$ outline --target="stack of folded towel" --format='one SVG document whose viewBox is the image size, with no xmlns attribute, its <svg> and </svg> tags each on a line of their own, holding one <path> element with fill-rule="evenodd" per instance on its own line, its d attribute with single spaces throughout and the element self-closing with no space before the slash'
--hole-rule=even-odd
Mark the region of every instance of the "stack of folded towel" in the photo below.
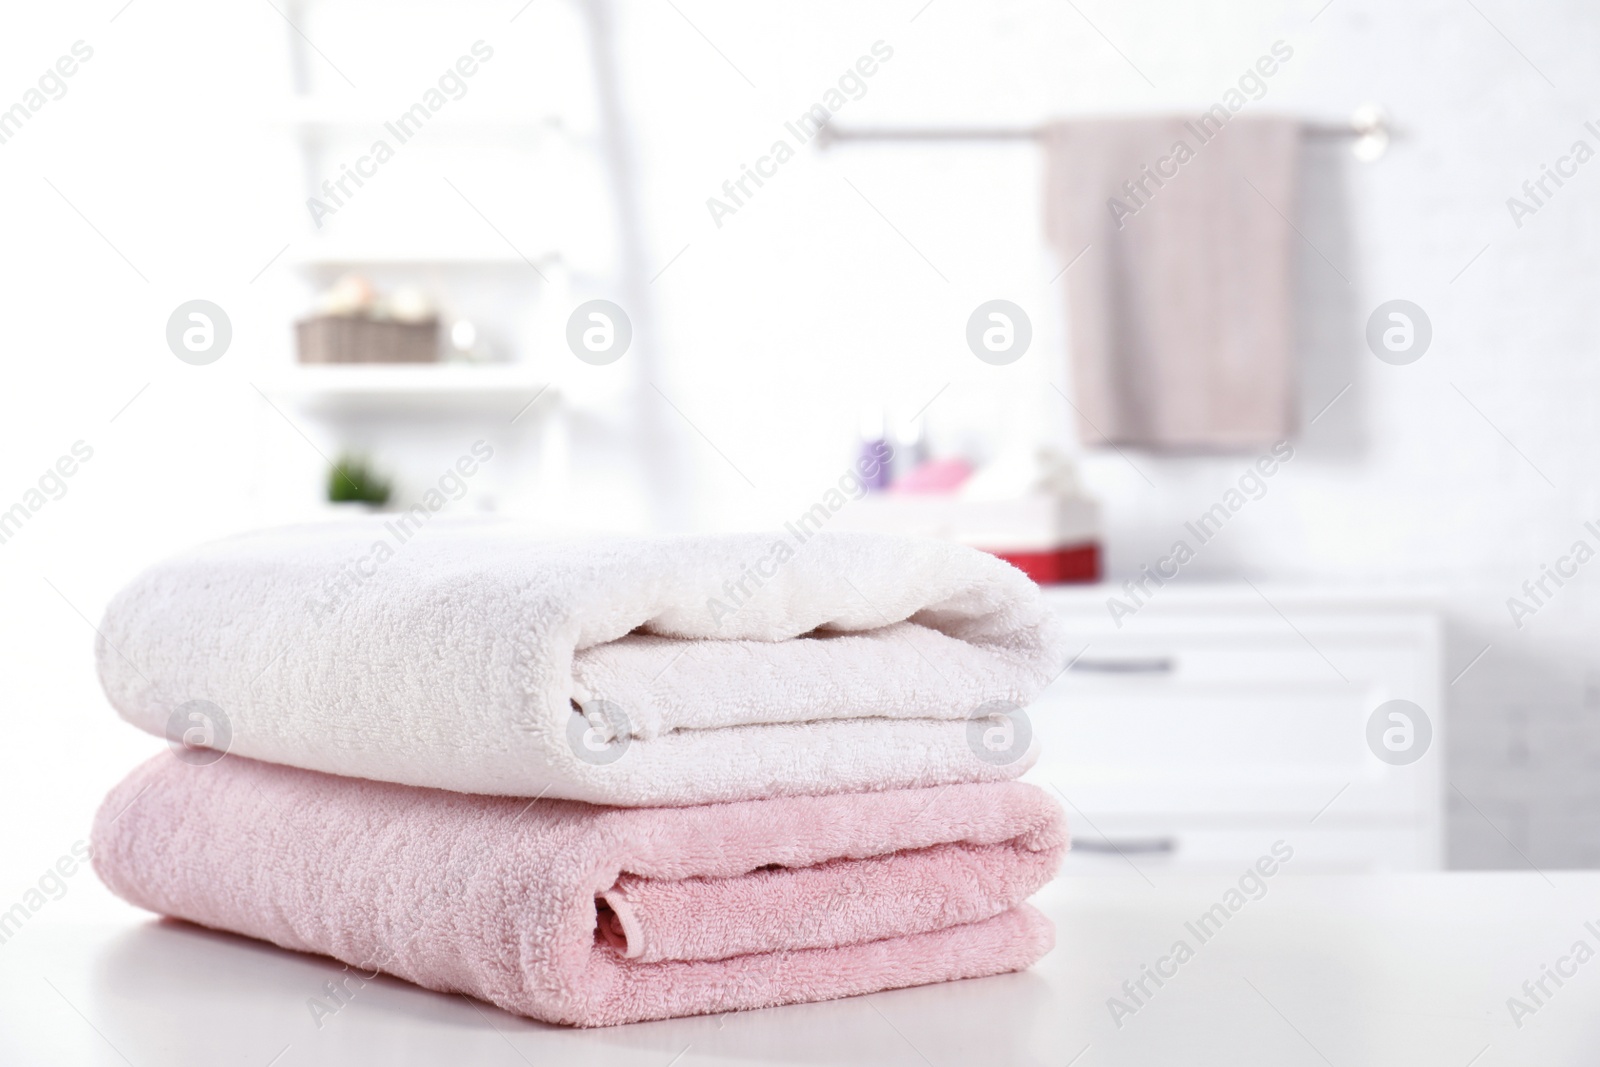
<svg viewBox="0 0 1600 1067">
<path fill-rule="evenodd" d="M 105 883 L 135 905 L 481 999 L 544 1021 L 591 1026 L 815 1000 L 1025 968 L 1054 943 L 1050 922 L 1023 901 L 1052 877 L 1067 843 L 1060 810 L 1040 789 L 1014 781 L 1035 759 L 1023 707 L 1060 669 L 1060 637 L 1033 584 L 1005 563 L 956 545 L 875 535 L 815 534 L 804 542 L 761 536 L 540 541 L 502 523 L 440 523 L 401 543 L 367 521 L 281 530 L 224 540 L 149 570 L 114 599 L 101 626 L 98 667 L 111 702 L 130 723 L 176 742 L 113 789 L 95 820 L 94 863 Z"/>
</svg>

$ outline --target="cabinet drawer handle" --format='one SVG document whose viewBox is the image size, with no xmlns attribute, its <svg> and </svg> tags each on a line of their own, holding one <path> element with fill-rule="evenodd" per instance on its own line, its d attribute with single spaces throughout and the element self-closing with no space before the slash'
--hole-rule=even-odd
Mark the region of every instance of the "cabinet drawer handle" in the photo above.
<svg viewBox="0 0 1600 1067">
<path fill-rule="evenodd" d="M 1071 671 L 1082 672 L 1116 674 L 1163 674 L 1172 673 L 1175 668 L 1175 660 L 1169 657 L 1152 657 L 1146 658 L 1112 659 L 1080 659 L 1071 665 Z"/>
<path fill-rule="evenodd" d="M 1176 853 L 1178 846 L 1177 839 L 1172 837 L 1159 837 L 1155 838 L 1109 838 L 1098 840 L 1073 839 L 1071 847 L 1072 851 L 1119 854 L 1165 854 Z"/>
</svg>

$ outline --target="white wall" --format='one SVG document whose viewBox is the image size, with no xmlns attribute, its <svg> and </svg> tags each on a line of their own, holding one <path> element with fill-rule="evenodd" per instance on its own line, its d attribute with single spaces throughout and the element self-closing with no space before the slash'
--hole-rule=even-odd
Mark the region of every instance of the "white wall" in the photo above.
<svg viewBox="0 0 1600 1067">
<path fill-rule="evenodd" d="M 1255 107 L 1339 122 L 1364 100 L 1386 105 L 1403 133 L 1382 162 L 1357 164 L 1339 144 L 1310 148 L 1299 224 L 1304 422 L 1349 384 L 1353 388 L 1299 438 L 1290 469 L 1185 572 L 1185 579 L 1235 576 L 1439 586 L 1449 624 L 1448 678 L 1491 647 L 1450 692 L 1451 857 L 1457 865 L 1576 865 L 1600 863 L 1600 809 L 1588 770 L 1600 760 L 1600 672 L 1590 647 L 1599 608 L 1586 573 L 1518 631 L 1504 602 L 1600 515 L 1591 460 L 1598 444 L 1590 289 L 1599 281 L 1592 247 L 1600 163 L 1592 163 L 1519 230 L 1504 201 L 1579 138 L 1598 84 L 1593 65 L 1600 13 L 1586 5 L 1430 2 L 1239 3 L 1059 4 L 1041 2 L 751 5 L 623 0 L 624 50 L 656 265 L 684 252 L 653 286 L 670 359 L 665 390 L 755 488 L 684 425 L 703 523 L 766 523 L 806 503 L 847 461 L 858 408 L 869 402 L 916 407 L 953 382 L 928 413 L 946 442 L 974 433 L 1069 440 L 1068 410 L 1046 380 L 1069 389 L 1056 258 L 1040 236 L 1040 158 L 1030 146 L 852 148 L 800 155 L 718 229 L 704 204 L 880 38 L 895 52 L 836 124 L 1022 125 L 1059 115 L 1202 109 L 1279 38 L 1296 50 Z M 1085 479 L 1106 507 L 1110 573 L 1121 577 L 1154 560 L 1242 470 L 1249 459 L 1131 457 L 1151 486 L 1114 453 L 1085 453 Z M 963 324 L 974 305 L 999 295 L 1028 309 L 1038 332 L 1031 354 L 1008 368 L 982 366 L 963 346 Z M 1380 364 L 1361 340 L 1368 312 L 1397 296 L 1420 303 L 1434 323 L 1433 350 L 1410 367 Z"/>
</svg>

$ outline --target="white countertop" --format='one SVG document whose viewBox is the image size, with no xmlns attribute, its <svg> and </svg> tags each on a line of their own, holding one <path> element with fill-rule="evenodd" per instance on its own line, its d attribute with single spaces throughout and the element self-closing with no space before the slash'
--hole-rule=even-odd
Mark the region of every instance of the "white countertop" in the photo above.
<svg viewBox="0 0 1600 1067">
<path fill-rule="evenodd" d="M 180 1065 L 438 1064 L 639 1065 L 869 1063 L 879 1065 L 1033 1064 L 1086 1067 L 1110 1064 L 1441 1065 L 1445 1067 L 1592 1064 L 1600 1051 L 1600 955 L 1586 961 L 1517 1026 L 1506 1003 L 1582 940 L 1600 953 L 1600 890 L 1600 872 L 1505 872 L 1340 877 L 1280 874 L 1203 943 L 1184 926 L 1221 899 L 1233 878 L 1144 875 L 1130 870 L 1115 876 L 1060 879 L 1035 899 L 1058 925 L 1058 948 L 1030 972 L 818 1004 L 584 1031 L 547 1027 L 456 996 L 431 993 L 397 980 L 379 978 L 318 1028 L 306 1004 L 339 969 L 329 961 L 126 911 L 50 903 L 0 948 L 0 1063 Z M 1183 938 L 1195 952 L 1118 1027 L 1106 1002 Z"/>
</svg>

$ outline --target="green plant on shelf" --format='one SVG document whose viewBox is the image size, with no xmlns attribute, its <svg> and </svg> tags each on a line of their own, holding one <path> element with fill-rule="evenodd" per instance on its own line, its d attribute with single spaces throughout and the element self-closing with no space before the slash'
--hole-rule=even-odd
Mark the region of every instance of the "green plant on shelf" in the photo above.
<svg viewBox="0 0 1600 1067">
<path fill-rule="evenodd" d="M 340 457 L 330 470 L 327 488 L 327 500 L 336 503 L 361 503 L 375 507 L 382 506 L 391 498 L 392 486 L 388 480 L 379 475 L 366 459 L 358 456 L 347 455 Z"/>
</svg>

